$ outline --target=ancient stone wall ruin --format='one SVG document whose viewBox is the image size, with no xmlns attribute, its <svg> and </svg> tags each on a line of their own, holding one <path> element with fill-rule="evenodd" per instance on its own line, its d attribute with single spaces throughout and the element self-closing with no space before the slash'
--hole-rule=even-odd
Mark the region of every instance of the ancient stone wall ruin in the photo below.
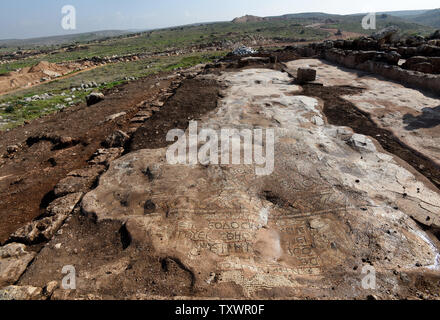
<svg viewBox="0 0 440 320">
<path fill-rule="evenodd" d="M 429 91 L 435 94 L 440 94 L 440 39 L 427 40 L 421 37 L 413 37 L 400 42 L 383 43 L 383 40 L 378 39 L 364 37 L 354 40 L 344 40 L 328 41 L 321 43 L 314 43 L 304 47 L 290 47 L 304 57 L 316 57 L 324 59 L 342 66 L 376 74 L 401 83 L 407 86 L 423 90 Z"/>
</svg>

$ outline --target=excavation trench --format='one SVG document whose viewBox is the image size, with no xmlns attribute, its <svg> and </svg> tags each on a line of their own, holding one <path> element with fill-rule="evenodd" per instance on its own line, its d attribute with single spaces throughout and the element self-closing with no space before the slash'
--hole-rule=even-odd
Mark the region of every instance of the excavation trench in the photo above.
<svg viewBox="0 0 440 320">
<path fill-rule="evenodd" d="M 165 138 L 169 129 L 186 129 L 190 120 L 207 121 L 206 113 L 217 109 L 219 96 L 224 101 L 230 97 L 227 92 L 221 92 L 221 82 L 202 77 L 183 81 L 178 90 L 134 134 L 130 143 L 130 152 L 123 158 L 114 161 L 96 189 L 88 193 L 82 203 L 82 214 L 75 214 L 65 227 L 69 231 L 57 235 L 51 242 L 61 244 L 62 251 L 48 244 L 20 280 L 19 285 L 45 286 L 59 270 L 61 265 L 72 264 L 79 270 L 81 287 L 75 292 L 58 291 L 54 298 L 72 299 L 92 295 L 104 298 L 146 298 L 178 296 L 250 298 L 297 297 L 339 297 L 362 296 L 364 293 L 353 293 L 353 287 L 358 285 L 358 274 L 351 273 L 366 256 L 384 268 L 392 264 L 382 259 L 382 251 L 378 244 L 386 240 L 382 227 L 396 214 L 390 207 L 382 221 L 355 206 L 348 214 L 346 208 L 339 214 L 330 207 L 339 205 L 339 198 L 326 198 L 335 191 L 331 184 L 320 190 L 309 184 L 309 178 L 316 179 L 319 186 L 328 181 L 341 181 L 355 170 L 341 176 L 339 168 L 333 171 L 323 168 L 323 178 L 309 174 L 310 159 L 316 159 L 315 143 L 324 141 L 318 134 L 304 135 L 304 128 L 298 126 L 298 120 L 307 109 L 305 105 L 314 99 L 303 97 L 295 104 L 288 76 L 264 69 L 262 77 L 282 81 L 284 92 L 273 81 L 271 88 L 283 93 L 285 108 L 273 106 L 274 116 L 294 139 L 280 143 L 280 162 L 286 165 L 277 167 L 274 175 L 260 187 L 255 181 L 253 172 L 229 170 L 216 171 L 197 166 L 175 166 L 164 163 L 164 148 L 170 144 Z M 330 123 L 352 127 L 356 132 L 376 138 L 386 150 L 398 156 L 415 167 L 421 163 L 417 154 L 388 132 L 376 126 L 369 116 L 341 97 L 361 91 L 350 87 L 328 87 L 305 85 L 301 95 L 319 97 L 324 103 L 324 111 Z M 271 92 L 262 94 L 252 86 L 259 78 L 256 70 L 243 74 L 244 86 L 233 73 L 225 79 L 240 89 L 252 87 L 233 97 L 222 111 L 208 118 L 216 128 L 230 124 L 230 118 L 243 116 L 242 123 L 264 116 L 244 107 L 248 94 L 264 110 L 264 100 L 279 101 Z M 393 265 L 406 265 L 418 260 L 432 262 L 420 248 L 433 249 L 416 237 L 408 244 L 417 248 L 408 255 L 399 249 L 406 246 L 399 241 L 389 242 L 392 248 L 386 255 L 392 259 Z M 316 273 L 302 274 L 304 260 L 294 256 L 294 237 L 301 232 L 313 248 L 311 254 L 316 260 L 307 260 L 306 268 Z M 229 222 L 240 221 L 244 234 L 250 232 L 250 241 L 241 246 L 232 245 L 223 238 Z M 347 168 L 350 164 L 345 155 L 356 157 L 362 154 L 344 147 L 339 138 L 330 141 L 331 150 L 345 150 L 342 155 L 328 157 L 330 161 L 340 162 Z M 265 203 L 248 200 L 262 198 L 270 203 L 273 221 L 263 220 L 269 212 Z M 208 235 L 205 240 L 192 237 L 194 229 Z M 367 167 L 380 171 L 374 159 L 366 159 Z M 400 235 L 407 222 L 396 225 L 395 238 Z M 330 273 L 337 261 L 344 275 Z M 250 225 L 260 225 L 262 219 L 267 227 L 254 232 Z M 295 210 L 316 213 L 313 217 L 296 214 Z M 99 224 L 86 217 L 88 213 L 96 215 Z M 438 168 L 426 166 L 432 174 L 438 174 Z M 210 224 L 218 222 L 221 229 L 211 229 Z M 212 239 L 223 245 L 218 247 L 207 241 Z M 354 203 L 363 205 L 364 201 L 353 197 Z M 235 261 L 249 263 L 250 269 L 244 264 L 236 266 Z M 393 183 L 395 179 L 388 177 L 384 185 Z M 365 170 L 364 178 L 376 177 Z M 394 199 L 392 192 L 388 192 L 387 199 Z M 386 211 L 389 202 L 381 201 Z M 331 211 L 323 214 L 322 206 Z M 250 281 L 246 270 L 252 270 Z M 318 170 L 322 162 L 315 160 Z M 272 118 L 268 115 L 263 118 L 269 122 Z M 121 229 L 121 220 L 128 220 Z M 355 235 L 361 242 L 352 241 Z M 296 166 L 303 162 L 306 168 Z M 135 195 L 134 189 L 142 191 Z M 298 154 L 304 149 L 307 154 Z M 289 229 L 280 229 L 287 224 Z"/>
<path fill-rule="evenodd" d="M 436 187 L 440 189 L 440 167 L 433 161 L 426 157 L 421 153 L 405 144 L 392 133 L 386 129 L 380 128 L 376 125 L 369 114 L 359 109 L 352 103 L 342 98 L 341 96 L 348 95 L 354 95 L 360 93 L 363 89 L 346 86 L 334 86 L 326 87 L 321 85 L 311 84 L 307 84 L 303 86 L 303 94 L 307 96 L 313 96 L 321 99 L 324 103 L 324 107 L 323 111 L 330 124 L 341 126 L 347 126 L 353 129 L 356 133 L 372 137 L 377 140 L 384 149 L 390 153 L 395 155 L 405 161 L 420 173 L 432 182 Z"/>
<path fill-rule="evenodd" d="M 165 104 L 160 111 L 153 114 L 134 134 L 131 141 L 130 151 L 134 151 L 142 149 L 154 149 L 166 147 L 173 142 L 166 141 L 167 133 L 173 129 L 179 129 L 186 130 L 190 120 L 196 120 L 206 113 L 213 110 L 217 107 L 217 102 L 219 95 L 220 87 L 216 80 L 196 79 L 189 79 L 182 82 L 181 86 L 169 100 Z"/>
</svg>

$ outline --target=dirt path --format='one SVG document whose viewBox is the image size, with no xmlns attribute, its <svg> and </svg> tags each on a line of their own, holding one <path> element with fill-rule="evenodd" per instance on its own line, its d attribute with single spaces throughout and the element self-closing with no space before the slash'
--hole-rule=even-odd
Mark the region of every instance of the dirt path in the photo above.
<svg viewBox="0 0 440 320">
<path fill-rule="evenodd" d="M 205 113 L 216 108 L 219 91 L 218 84 L 214 81 L 190 79 L 183 83 L 178 92 L 168 101 L 167 105 L 162 108 L 160 112 L 155 114 L 144 123 L 133 136 L 130 152 L 142 149 L 152 149 L 164 147 L 172 143 L 165 140 L 168 131 L 176 128 L 186 130 L 190 120 L 196 120 Z"/>
</svg>

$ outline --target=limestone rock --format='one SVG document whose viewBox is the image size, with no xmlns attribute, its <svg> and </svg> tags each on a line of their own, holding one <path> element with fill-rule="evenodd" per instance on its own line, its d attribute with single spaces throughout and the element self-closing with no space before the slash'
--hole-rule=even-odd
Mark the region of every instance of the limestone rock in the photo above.
<svg viewBox="0 0 440 320">
<path fill-rule="evenodd" d="M 45 300 L 45 296 L 43 294 L 43 290 L 40 288 L 29 286 L 9 286 L 0 290 L 0 300 Z"/>
<path fill-rule="evenodd" d="M 39 220 L 33 221 L 25 226 L 20 228 L 10 236 L 10 240 L 28 244 L 34 244 L 50 240 L 53 235 L 60 227 L 64 221 L 68 217 L 61 215 L 49 217 Z"/>
<path fill-rule="evenodd" d="M 440 57 L 431 57 L 430 56 L 429 61 L 433 66 L 433 69 L 434 73 L 439 74 L 440 74 Z"/>
<path fill-rule="evenodd" d="M 97 178 L 105 169 L 103 166 L 93 166 L 86 168 L 73 171 L 69 173 L 67 177 L 61 180 L 55 187 L 54 192 L 57 197 L 63 196 L 68 194 L 82 192 L 86 192 L 92 187 L 95 182 Z"/>
<path fill-rule="evenodd" d="M 414 65 L 413 70 L 425 73 L 433 73 L 434 69 L 433 65 L 429 63 L 422 63 Z"/>
<path fill-rule="evenodd" d="M 69 215 L 73 210 L 76 205 L 80 200 L 83 194 L 84 193 L 78 192 L 80 193 L 73 193 L 57 199 L 50 203 L 46 210 L 46 215 L 48 216 L 61 215 Z"/>
<path fill-rule="evenodd" d="M 116 159 L 121 156 L 124 151 L 124 148 L 112 148 L 108 149 L 98 149 L 97 151 L 89 162 L 90 165 L 103 165 L 107 166 L 112 161 Z"/>
<path fill-rule="evenodd" d="M 58 287 L 58 282 L 56 281 L 51 281 L 46 285 L 44 289 L 44 294 L 49 297 L 50 297 Z"/>
<path fill-rule="evenodd" d="M 396 40 L 398 32 L 400 31 L 398 27 L 394 26 L 390 26 L 390 27 L 385 28 L 372 35 L 373 38 L 378 41 L 382 43 L 389 43 Z"/>
<path fill-rule="evenodd" d="M 357 149 L 360 152 L 375 152 L 377 151 L 375 146 L 370 139 L 363 135 L 358 134 L 354 134 L 350 139 L 348 143 L 353 147 Z"/>
<path fill-rule="evenodd" d="M 120 130 L 117 130 L 109 136 L 106 139 L 103 144 L 105 148 L 115 148 L 124 147 L 127 142 L 130 138 L 126 133 Z"/>
<path fill-rule="evenodd" d="M 35 256 L 35 252 L 28 252 L 24 244 L 15 243 L 11 243 L 0 248 L 0 288 L 9 285 L 14 284 L 24 272 L 29 264 Z"/>
<path fill-rule="evenodd" d="M 324 125 L 324 121 L 321 117 L 317 116 L 313 116 L 311 122 L 318 126 L 322 126 Z"/>
<path fill-rule="evenodd" d="M 87 106 L 90 106 L 98 103 L 103 100 L 105 99 L 104 94 L 100 93 L 92 93 L 86 97 Z"/>
<path fill-rule="evenodd" d="M 400 54 L 399 53 L 395 51 L 391 51 L 391 52 L 385 54 L 385 59 L 387 63 L 393 65 L 397 65 L 401 58 L 402 58 Z"/>
<path fill-rule="evenodd" d="M 429 61 L 427 57 L 421 56 L 414 56 L 408 59 L 407 59 L 404 65 L 405 66 L 409 68 L 410 67 L 413 65 L 420 63 L 427 62 Z"/>
<path fill-rule="evenodd" d="M 113 121 L 121 117 L 126 115 L 126 112 L 119 112 L 121 113 L 117 113 L 109 116 L 103 121 L 106 122 Z"/>
<path fill-rule="evenodd" d="M 8 154 L 12 154 L 17 152 L 19 150 L 19 146 L 15 145 L 10 145 L 12 146 L 7 146 L 7 148 L 6 149 Z"/>
<path fill-rule="evenodd" d="M 416 71 L 427 73 L 433 73 L 435 69 L 433 65 L 429 62 L 431 61 L 429 58 L 421 56 L 416 56 L 409 58 L 402 66 L 403 68 Z"/>
<path fill-rule="evenodd" d="M 208 128 L 219 134 L 221 128 L 252 129 L 256 127 L 274 130 L 274 169 L 266 175 L 258 175 L 259 164 L 211 164 L 202 153 L 197 164 L 167 162 L 167 149 L 141 150 L 126 155 L 112 162 L 107 172 L 101 176 L 99 186 L 85 196 L 82 202 L 82 212 L 98 222 L 111 220 L 123 223 L 132 243 L 151 245 L 158 256 L 171 256 L 194 275 L 194 284 L 202 290 L 217 288 L 240 288 L 243 297 L 254 298 L 280 293 L 287 297 L 297 296 L 306 290 L 311 296 L 345 289 L 345 297 L 358 297 L 364 294 L 359 280 L 362 271 L 353 272 L 353 267 L 367 260 L 391 283 L 380 283 L 394 291 L 396 278 L 391 272 L 396 266 L 416 272 L 414 261 L 418 261 L 424 270 L 438 271 L 440 254 L 435 244 L 410 216 L 416 212 L 423 215 L 426 211 L 422 206 L 440 207 L 440 196 L 387 154 L 376 149 L 372 140 L 364 136 L 350 134 L 350 129 L 328 125 L 317 126 L 311 123 L 314 116 L 323 118 L 316 99 L 304 96 L 294 96 L 288 93 L 299 89 L 291 85 L 287 75 L 277 71 L 264 69 L 248 69 L 237 72 L 227 72 L 219 78 L 228 86 L 217 110 L 202 117 L 198 128 Z M 255 140 L 242 141 L 241 151 L 255 150 Z M 402 186 L 406 186 L 407 198 L 402 200 Z M 230 155 L 217 146 L 220 155 Z M 214 273 L 216 281 L 207 281 Z M 417 187 L 425 192 L 417 194 Z M 347 135 L 352 146 L 347 145 Z M 256 87 L 254 83 L 266 83 Z M 432 211 L 436 219 L 440 216 Z"/>
<path fill-rule="evenodd" d="M 420 46 L 417 49 L 418 54 L 424 56 L 440 56 L 440 46 L 437 46 L 425 44 Z"/>
<path fill-rule="evenodd" d="M 80 192 L 78 193 L 74 193 L 58 199 L 50 204 L 45 214 L 41 219 L 35 220 L 20 228 L 10 236 L 10 241 L 14 241 L 27 244 L 34 244 L 50 240 L 62 225 L 81 198 L 83 194 Z"/>
</svg>

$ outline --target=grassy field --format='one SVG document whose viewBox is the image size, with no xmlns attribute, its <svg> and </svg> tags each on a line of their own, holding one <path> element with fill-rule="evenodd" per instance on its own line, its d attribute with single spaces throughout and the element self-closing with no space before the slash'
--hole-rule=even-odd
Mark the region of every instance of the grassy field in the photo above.
<svg viewBox="0 0 440 320">
<path fill-rule="evenodd" d="M 120 56 L 134 54 L 160 52 L 165 50 L 217 43 L 227 42 L 238 43 L 243 41 L 263 38 L 267 39 L 292 42 L 297 41 L 313 41 L 322 40 L 330 35 L 327 31 L 317 28 L 305 28 L 305 26 L 319 22 L 324 22 L 329 16 L 325 16 L 319 19 L 312 18 L 273 19 L 268 21 L 240 24 L 225 22 L 186 26 L 156 30 L 125 36 L 120 36 L 105 40 L 82 42 L 82 46 L 78 47 L 76 51 L 69 52 L 63 51 L 30 58 L 20 61 L 0 65 L 0 74 L 35 64 L 39 61 L 44 60 L 55 63 L 76 60 L 86 58 L 111 56 L 116 55 Z M 406 34 L 421 34 L 425 35 L 431 33 L 433 29 L 387 15 L 378 15 L 377 20 L 378 29 L 391 25 L 396 25 Z M 368 34 L 375 31 L 361 29 L 361 22 L 362 16 L 332 16 L 332 19 L 338 22 L 327 24 L 322 28 L 333 28 L 357 33 Z M 16 48 L 2 49 L 14 51 Z"/>
<path fill-rule="evenodd" d="M 328 32 L 321 30 L 317 30 L 303 27 L 308 22 L 304 21 L 300 23 L 291 20 L 275 21 L 243 24 L 225 23 L 217 23 L 194 26 L 189 26 L 157 30 L 143 33 L 135 36 L 125 37 L 118 37 L 108 40 L 86 44 L 77 51 L 69 52 L 56 52 L 52 54 L 41 56 L 37 58 L 30 58 L 22 61 L 9 63 L 0 65 L 0 74 L 15 70 L 24 67 L 33 65 L 39 61 L 44 60 L 55 63 L 59 62 L 72 61 L 85 58 L 91 58 L 97 56 L 101 57 L 117 55 L 120 56 L 134 54 L 160 52 L 170 49 L 183 48 L 199 45 L 204 45 L 212 43 L 219 43 L 224 41 L 239 42 L 245 40 L 249 40 L 255 37 L 262 37 L 270 39 L 279 38 L 293 41 L 302 39 L 311 41 L 323 39 L 328 36 Z"/>
<path fill-rule="evenodd" d="M 326 28 L 331 28 L 340 29 L 346 31 L 360 33 L 368 35 L 386 27 L 393 26 L 397 26 L 401 31 L 402 35 L 413 35 L 417 34 L 425 36 L 430 34 L 435 30 L 431 27 L 424 26 L 415 23 L 406 21 L 400 18 L 391 16 L 386 14 L 378 14 L 376 17 L 376 26 L 377 30 L 363 30 L 361 23 L 363 16 L 357 15 L 347 16 L 343 19 L 337 23 L 331 24 L 326 25 Z"/>
<path fill-rule="evenodd" d="M 27 120 L 31 120 L 56 111 L 63 106 L 65 107 L 85 101 L 85 97 L 91 92 L 110 88 L 128 81 L 126 78 L 138 78 L 164 71 L 171 71 L 180 68 L 187 68 L 202 63 L 213 62 L 227 53 L 217 51 L 208 53 L 196 53 L 188 55 L 155 58 L 107 65 L 87 71 L 79 73 L 67 78 L 57 80 L 0 97 L 0 117 L 9 121 L 1 129 L 9 129 L 22 124 Z M 98 87 L 88 90 L 76 90 L 72 92 L 71 88 L 79 88 L 82 84 L 86 84 L 93 81 L 97 83 Z M 44 100 L 26 101 L 26 98 L 30 98 L 36 95 L 40 96 L 46 93 L 52 95 Z"/>
</svg>

